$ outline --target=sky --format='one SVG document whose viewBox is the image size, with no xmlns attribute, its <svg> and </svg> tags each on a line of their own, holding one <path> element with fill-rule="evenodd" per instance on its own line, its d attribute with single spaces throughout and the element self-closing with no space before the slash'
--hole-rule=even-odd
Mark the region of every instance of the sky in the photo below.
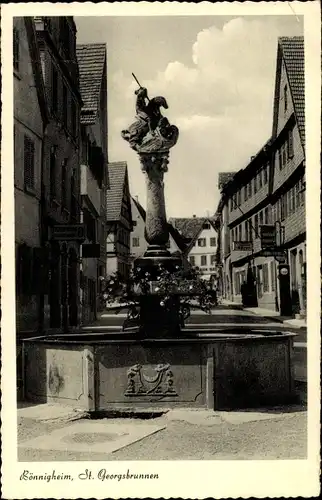
<svg viewBox="0 0 322 500">
<path fill-rule="evenodd" d="M 244 167 L 270 137 L 272 129 L 273 97 L 275 82 L 277 40 L 279 36 L 303 35 L 302 17 L 285 16 L 249 16 L 243 17 L 209 16 L 75 17 L 77 29 L 77 43 L 106 43 L 108 54 L 108 147 L 109 161 L 127 161 L 129 174 L 131 195 L 138 197 L 144 207 L 146 202 L 144 177 L 141 171 L 138 156 L 121 137 L 120 132 L 134 121 L 136 84 L 132 77 L 133 71 L 141 84 L 148 89 L 149 97 L 163 95 L 166 99 L 170 108 L 161 112 L 180 129 L 178 142 L 170 151 L 169 171 L 164 175 L 167 217 L 185 217 L 214 215 L 220 197 L 217 185 L 219 172 L 236 171 Z"/>
</svg>

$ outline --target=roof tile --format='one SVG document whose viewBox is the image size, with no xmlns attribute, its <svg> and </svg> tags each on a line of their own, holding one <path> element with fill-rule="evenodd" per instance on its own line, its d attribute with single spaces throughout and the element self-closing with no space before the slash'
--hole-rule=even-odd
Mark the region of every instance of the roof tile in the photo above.
<svg viewBox="0 0 322 500">
<path fill-rule="evenodd" d="M 106 193 L 106 211 L 107 221 L 110 222 L 118 221 L 120 219 L 124 187 L 126 181 L 127 182 L 127 162 L 114 162 L 108 164 L 109 180 L 109 188 Z"/>
<path fill-rule="evenodd" d="M 294 37 L 279 37 L 279 44 L 281 48 L 287 72 L 294 105 L 294 109 L 302 141 L 305 145 L 305 84 L 304 61 L 304 36 L 298 36 Z"/>
<path fill-rule="evenodd" d="M 204 222 L 209 221 L 214 225 L 215 222 L 213 218 L 203 217 L 202 218 L 198 217 L 194 217 L 190 218 L 170 218 L 169 221 L 179 233 L 186 241 L 189 245 L 189 242 L 194 240 L 197 237 L 201 230 Z"/>
<path fill-rule="evenodd" d="M 81 113 L 81 123 L 86 125 L 95 123 L 96 115 L 98 110 L 100 93 L 106 56 L 106 44 L 85 44 L 81 45 L 77 45 L 76 49 L 79 68 L 80 90 L 81 96 L 84 104 Z"/>
</svg>

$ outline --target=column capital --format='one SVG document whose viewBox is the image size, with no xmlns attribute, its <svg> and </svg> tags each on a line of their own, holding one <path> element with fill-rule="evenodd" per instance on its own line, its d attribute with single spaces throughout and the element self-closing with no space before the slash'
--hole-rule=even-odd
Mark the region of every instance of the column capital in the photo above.
<svg viewBox="0 0 322 500">
<path fill-rule="evenodd" d="M 147 153 L 143 154 L 142 152 L 139 156 L 142 172 L 146 173 L 150 173 L 151 171 L 156 173 L 158 171 L 163 173 L 168 171 L 169 156 L 169 152 L 164 153 L 160 153 L 154 152 L 156 153 Z"/>
</svg>

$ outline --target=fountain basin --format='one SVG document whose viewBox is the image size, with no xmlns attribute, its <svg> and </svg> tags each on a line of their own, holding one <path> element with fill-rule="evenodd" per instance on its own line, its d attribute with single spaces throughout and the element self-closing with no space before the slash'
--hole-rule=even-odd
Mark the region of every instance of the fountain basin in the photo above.
<svg viewBox="0 0 322 500">
<path fill-rule="evenodd" d="M 184 329 L 179 338 L 159 338 L 139 339 L 133 333 L 109 332 L 100 332 L 43 336 L 23 340 L 24 399 L 34 402 L 55 402 L 90 411 L 96 411 L 145 407 L 176 407 L 205 408 L 221 410 L 287 403 L 293 397 L 293 333 L 272 331 L 242 330 L 221 331 L 214 329 L 205 331 Z"/>
</svg>

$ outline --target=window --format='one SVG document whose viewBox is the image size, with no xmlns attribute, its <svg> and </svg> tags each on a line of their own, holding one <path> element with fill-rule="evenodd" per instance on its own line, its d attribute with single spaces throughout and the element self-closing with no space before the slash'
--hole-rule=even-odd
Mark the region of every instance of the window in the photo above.
<svg viewBox="0 0 322 500">
<path fill-rule="evenodd" d="M 53 65 L 52 67 L 52 111 L 53 113 L 57 113 L 58 107 L 58 73 L 55 67 Z"/>
<path fill-rule="evenodd" d="M 193 266 L 195 266 L 195 256 L 190 256 L 189 259 L 190 264 Z"/>
<path fill-rule="evenodd" d="M 287 85 L 285 85 L 284 88 L 284 111 L 285 113 L 288 107 L 288 100 L 287 89 Z"/>
<path fill-rule="evenodd" d="M 261 169 L 258 173 L 259 179 L 259 189 L 261 189 L 263 185 L 262 176 L 262 171 Z"/>
<path fill-rule="evenodd" d="M 304 176 L 300 178 L 299 185 L 299 204 L 302 205 L 305 203 L 305 183 Z"/>
<path fill-rule="evenodd" d="M 263 212 L 262 210 L 259 214 L 259 225 L 263 225 Z"/>
<path fill-rule="evenodd" d="M 245 221 L 244 223 L 244 227 L 243 232 L 245 236 L 245 239 L 247 242 L 248 238 L 248 221 Z"/>
<path fill-rule="evenodd" d="M 254 185 L 253 187 L 254 195 L 257 191 L 257 181 L 258 173 L 253 179 L 253 183 Z"/>
<path fill-rule="evenodd" d="M 250 240 L 249 229 L 249 222 L 247 219 L 245 222 L 245 240 L 248 241 Z"/>
<path fill-rule="evenodd" d="M 207 255 L 201 255 L 201 266 L 207 266 Z"/>
<path fill-rule="evenodd" d="M 215 255 L 211 255 L 210 258 L 210 265 L 212 266 L 216 264 L 216 257 Z"/>
<path fill-rule="evenodd" d="M 245 185 L 244 188 L 244 201 L 247 201 L 247 196 L 248 192 L 247 185 Z"/>
<path fill-rule="evenodd" d="M 67 180 L 67 159 L 65 159 L 62 164 L 61 183 L 61 199 L 62 207 L 66 208 L 67 204 L 67 184 L 66 186 Z"/>
<path fill-rule="evenodd" d="M 17 28 L 13 28 L 13 66 L 15 71 L 19 71 L 19 32 Z"/>
<path fill-rule="evenodd" d="M 256 214 L 254 220 L 254 224 L 255 238 L 259 237 L 258 236 L 258 214 Z"/>
<path fill-rule="evenodd" d="M 132 223 L 133 227 L 137 226 L 137 221 L 132 221 Z"/>
<path fill-rule="evenodd" d="M 295 210 L 295 199 L 294 195 L 295 187 L 293 187 L 289 192 L 289 213 L 293 213 Z"/>
<path fill-rule="evenodd" d="M 248 187 L 248 197 L 249 199 L 252 195 L 252 184 L 253 183 L 249 182 Z"/>
<path fill-rule="evenodd" d="M 241 204 L 241 190 L 238 190 L 236 195 L 237 199 L 237 206 L 240 206 Z"/>
<path fill-rule="evenodd" d="M 206 247 L 206 238 L 199 238 L 198 241 L 198 247 Z"/>
<path fill-rule="evenodd" d="M 269 166 L 268 164 L 264 167 L 263 172 L 263 184 L 266 185 L 268 181 L 268 172 Z"/>
<path fill-rule="evenodd" d="M 53 146 L 51 147 L 50 156 L 50 194 L 51 198 L 55 198 L 56 196 L 56 156 L 57 146 Z"/>
<path fill-rule="evenodd" d="M 291 129 L 288 133 L 287 149 L 288 157 L 289 159 L 293 158 L 294 154 L 293 134 L 293 129 Z"/>
<path fill-rule="evenodd" d="M 139 247 L 140 245 L 140 238 L 136 237 L 133 237 L 132 240 L 132 246 L 135 247 Z"/>
<path fill-rule="evenodd" d="M 206 222 L 203 224 L 203 229 L 208 229 L 206 230 L 210 229 L 210 224 Z"/>
<path fill-rule="evenodd" d="M 216 246 L 216 238 L 215 237 L 211 237 L 210 240 L 210 246 Z"/>
<path fill-rule="evenodd" d="M 267 206 L 264 211 L 264 224 L 269 224 L 269 210 Z"/>
<path fill-rule="evenodd" d="M 34 189 L 35 177 L 34 164 L 35 150 L 34 141 L 26 135 L 24 137 L 24 182 L 25 188 Z"/>
<path fill-rule="evenodd" d="M 68 110 L 67 93 L 67 89 L 65 85 L 63 85 L 63 104 L 62 102 L 63 110 L 63 124 L 66 129 L 68 125 Z"/>
<path fill-rule="evenodd" d="M 287 145 L 285 142 L 282 147 L 282 166 L 284 167 L 286 165 L 287 161 Z"/>
<path fill-rule="evenodd" d="M 299 188 L 300 190 L 299 182 L 297 182 L 294 188 L 294 199 L 295 209 L 296 209 L 300 206 L 299 197 Z"/>
<path fill-rule="evenodd" d="M 287 209 L 286 198 L 285 194 L 281 196 L 280 201 L 280 213 L 281 221 L 285 220 L 285 219 L 287 216 Z"/>
<path fill-rule="evenodd" d="M 238 227 L 238 241 L 242 241 L 242 225 L 241 223 Z"/>
<path fill-rule="evenodd" d="M 268 265 L 266 262 L 263 266 L 262 271 L 263 269 L 263 290 L 264 292 L 268 292 L 269 290 L 269 278 L 268 269 Z"/>
<path fill-rule="evenodd" d="M 278 156 L 279 168 L 281 171 L 283 167 L 282 158 L 282 149 L 281 147 L 278 151 Z"/>
<path fill-rule="evenodd" d="M 252 239 L 252 229 L 253 231 L 252 223 L 252 219 L 249 219 L 248 222 L 248 241 L 252 241 L 253 237 Z"/>
</svg>

